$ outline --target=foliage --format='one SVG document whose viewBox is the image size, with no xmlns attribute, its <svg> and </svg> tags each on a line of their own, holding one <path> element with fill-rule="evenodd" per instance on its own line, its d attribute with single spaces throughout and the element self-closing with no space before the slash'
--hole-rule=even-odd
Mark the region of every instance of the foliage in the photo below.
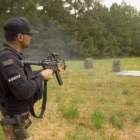
<svg viewBox="0 0 140 140">
<path fill-rule="evenodd" d="M 69 59 L 74 58 L 80 58 L 93 57 L 97 58 L 110 57 L 135 56 L 140 56 L 140 12 L 135 8 L 129 5 L 124 1 L 119 5 L 117 3 L 113 3 L 109 9 L 102 4 L 102 0 L 85 0 L 87 1 L 79 0 L 64 0 L 66 1 L 60 0 L 36 0 L 38 1 L 33 0 L 27 1 L 29 0 L 6 0 L 4 1 L 0 0 L 0 43 L 2 44 L 4 41 L 3 30 L 3 26 L 8 19 L 17 16 L 21 16 L 26 18 L 30 21 L 32 28 L 38 30 L 41 34 L 38 36 L 34 36 L 31 45 L 32 47 L 27 50 L 23 51 L 28 59 L 40 59 L 40 57 L 44 57 L 54 51 L 59 53 L 61 56 Z M 35 55 L 30 53 L 34 48 Z M 43 8 L 39 10 L 40 5 Z"/>
</svg>

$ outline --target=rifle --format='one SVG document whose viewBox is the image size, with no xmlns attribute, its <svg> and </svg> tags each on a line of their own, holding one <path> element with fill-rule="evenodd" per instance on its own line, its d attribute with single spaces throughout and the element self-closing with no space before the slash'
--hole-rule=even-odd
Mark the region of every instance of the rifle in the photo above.
<svg viewBox="0 0 140 140">
<path fill-rule="evenodd" d="M 47 56 L 47 58 L 46 58 L 41 61 L 29 61 L 23 60 L 21 61 L 21 65 L 24 66 L 25 64 L 30 65 L 40 65 L 44 68 L 42 69 L 52 69 L 54 72 L 56 76 L 57 80 L 59 84 L 60 85 L 64 84 L 63 83 L 59 74 L 57 67 L 59 65 L 63 65 L 64 67 L 64 71 L 66 68 L 65 61 L 64 59 L 61 63 L 58 59 L 59 58 L 59 54 L 53 52 L 51 55 Z"/>
<path fill-rule="evenodd" d="M 46 57 L 48 58 L 46 58 L 41 61 L 31 61 L 21 60 L 21 64 L 22 66 L 27 65 L 38 65 L 43 67 L 43 69 L 52 69 L 56 76 L 57 80 L 59 84 L 60 85 L 64 84 L 63 83 L 60 76 L 58 69 L 58 65 L 60 65 L 64 66 L 64 70 L 66 69 L 65 60 L 60 61 L 58 60 L 59 56 L 59 54 L 58 53 L 54 53 L 54 52 L 50 55 Z M 37 118 L 41 118 L 43 117 L 44 112 L 46 108 L 47 96 L 47 80 L 44 80 L 44 88 L 43 99 L 41 112 L 39 116 L 39 117 L 36 116 L 34 111 L 33 106 L 32 99 L 29 99 L 28 101 L 30 109 L 30 111 L 33 117 Z"/>
</svg>

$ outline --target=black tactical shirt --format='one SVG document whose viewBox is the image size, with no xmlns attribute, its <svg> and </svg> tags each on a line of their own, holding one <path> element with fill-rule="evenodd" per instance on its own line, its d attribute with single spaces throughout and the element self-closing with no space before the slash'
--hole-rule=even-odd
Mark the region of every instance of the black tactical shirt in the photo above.
<svg viewBox="0 0 140 140">
<path fill-rule="evenodd" d="M 27 73 L 26 75 L 25 67 L 22 66 L 20 62 L 21 59 L 24 59 L 24 56 L 20 53 L 19 53 L 15 50 L 6 44 L 4 42 L 4 47 L 7 48 L 1 51 L 0 52 L 0 85 L 4 94 L 7 96 L 13 96 L 14 98 L 6 103 L 3 104 L 1 109 L 3 113 L 3 114 L 10 115 L 18 114 L 23 113 L 29 111 L 29 107 L 27 101 L 28 97 L 29 98 L 36 93 L 41 86 L 42 82 L 43 82 L 44 78 L 41 74 L 38 74 L 33 78 L 32 79 L 28 78 Z M 28 70 L 28 72 L 33 73 L 30 67 Z"/>
</svg>

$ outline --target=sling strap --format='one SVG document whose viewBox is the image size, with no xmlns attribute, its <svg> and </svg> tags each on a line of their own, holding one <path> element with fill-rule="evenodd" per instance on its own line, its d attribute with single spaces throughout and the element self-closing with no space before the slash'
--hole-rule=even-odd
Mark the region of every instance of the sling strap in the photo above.
<svg viewBox="0 0 140 140">
<path fill-rule="evenodd" d="M 30 108 L 30 113 L 31 113 L 33 117 L 38 118 L 43 118 L 44 113 L 46 108 L 47 96 L 47 80 L 44 81 L 44 86 L 43 99 L 42 104 L 41 111 L 39 116 L 36 116 L 34 109 L 33 99 L 32 98 L 34 97 L 32 97 L 28 99 L 28 103 Z"/>
</svg>

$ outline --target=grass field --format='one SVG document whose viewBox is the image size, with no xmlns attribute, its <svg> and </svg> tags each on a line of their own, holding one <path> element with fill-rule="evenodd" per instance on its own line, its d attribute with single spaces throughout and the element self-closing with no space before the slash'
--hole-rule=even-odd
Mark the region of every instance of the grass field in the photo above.
<svg viewBox="0 0 140 140">
<path fill-rule="evenodd" d="M 67 69 L 61 72 L 61 77 L 64 84 L 60 87 L 58 84 L 54 74 L 53 77 L 48 83 L 48 101 L 46 110 L 43 119 L 33 119 L 34 133 L 37 139 L 38 140 L 140 140 L 140 77 L 126 76 L 116 76 L 115 73 L 117 72 L 112 72 L 113 59 L 108 59 L 102 60 L 93 60 L 94 69 L 84 69 L 84 61 L 67 61 Z M 125 58 L 121 59 L 122 64 L 122 70 L 140 70 L 140 58 Z M 41 101 L 35 105 L 35 109 L 38 115 L 40 110 L 41 105 Z M 0 130 L 0 139 L 4 139 L 2 133 Z M 38 67 L 33 67 L 33 69 L 38 69 Z"/>
</svg>

